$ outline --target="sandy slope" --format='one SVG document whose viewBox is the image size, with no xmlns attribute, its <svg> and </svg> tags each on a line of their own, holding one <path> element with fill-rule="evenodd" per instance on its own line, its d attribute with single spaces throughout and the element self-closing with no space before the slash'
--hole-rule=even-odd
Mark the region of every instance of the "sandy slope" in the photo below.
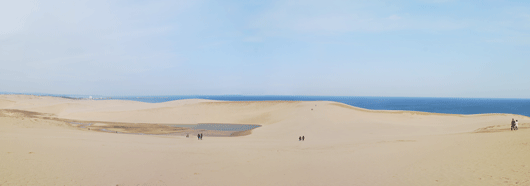
<svg viewBox="0 0 530 186">
<path fill-rule="evenodd" d="M 185 100 L 154 104 L 129 101 L 110 101 L 76 100 L 47 97 L 0 95 L 0 109 L 17 109 L 52 114 L 60 118 L 80 120 L 139 123 L 178 123 L 182 124 L 209 123 L 259 124 L 263 126 L 252 131 L 251 136 L 207 138 L 201 141 L 191 138 L 171 136 L 150 136 L 104 133 L 77 129 L 59 121 L 32 118 L 3 114 L 0 120 L 0 185 L 235 185 L 530 185 L 530 161 L 526 156 L 530 150 L 530 129 L 530 118 L 516 115 L 498 114 L 465 116 L 395 111 L 371 111 L 333 102 L 226 102 L 203 100 Z M 519 131 L 508 131 L 511 118 L 519 119 L 521 127 Z M 299 142 L 297 138 L 304 134 L 307 141 Z"/>
</svg>

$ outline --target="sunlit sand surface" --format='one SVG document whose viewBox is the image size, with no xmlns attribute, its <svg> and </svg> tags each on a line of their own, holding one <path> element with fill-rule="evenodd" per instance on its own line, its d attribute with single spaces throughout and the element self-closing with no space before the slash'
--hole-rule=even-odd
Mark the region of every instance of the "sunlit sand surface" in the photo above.
<svg viewBox="0 0 530 186">
<path fill-rule="evenodd" d="M 530 117 L 507 114 L 459 115 L 399 111 L 375 111 L 358 108 L 339 103 L 323 101 L 305 102 L 275 101 L 253 102 L 230 102 L 203 100 L 183 100 L 160 103 L 148 103 L 111 100 L 101 101 L 13 95 L 0 95 L 0 185 L 530 185 L 530 160 L 526 157 L 530 152 Z M 186 127 L 198 124 L 236 124 L 242 128 L 255 125 L 259 127 L 239 132 Z M 519 119 L 519 131 L 510 131 L 509 124 L 512 118 Z M 198 140 L 195 135 L 200 129 L 204 134 L 203 140 Z M 298 141 L 298 136 L 305 136 L 305 141 Z M 190 134 L 189 139 L 183 134 Z"/>
</svg>

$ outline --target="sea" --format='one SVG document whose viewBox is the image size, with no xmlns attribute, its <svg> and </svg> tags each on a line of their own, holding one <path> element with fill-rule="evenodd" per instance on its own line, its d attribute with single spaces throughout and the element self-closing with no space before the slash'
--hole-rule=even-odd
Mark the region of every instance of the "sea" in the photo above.
<svg viewBox="0 0 530 186">
<path fill-rule="evenodd" d="M 487 98 L 446 98 L 424 97 L 367 97 L 345 96 L 296 96 L 274 95 L 186 95 L 184 96 L 125 96 L 107 97 L 93 96 L 92 98 L 98 100 L 128 100 L 152 103 L 156 103 L 186 99 L 205 99 L 227 101 L 324 101 L 331 101 L 338 102 L 357 107 L 375 110 L 397 110 L 416 111 L 437 113 L 456 114 L 476 114 L 499 113 L 516 114 L 530 117 L 530 99 Z M 68 95 L 32 94 L 33 95 L 41 95 L 62 97 L 78 99 L 86 99 L 90 96 Z"/>
</svg>

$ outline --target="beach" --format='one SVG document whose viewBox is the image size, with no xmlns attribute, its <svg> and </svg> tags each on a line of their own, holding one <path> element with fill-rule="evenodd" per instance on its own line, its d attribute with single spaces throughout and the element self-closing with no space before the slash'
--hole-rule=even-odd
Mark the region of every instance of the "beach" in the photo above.
<svg viewBox="0 0 530 186">
<path fill-rule="evenodd" d="M 530 161 L 526 156 L 530 151 L 530 118 L 522 115 L 504 114 L 488 114 L 466 115 L 428 113 L 424 112 L 368 110 L 330 101 L 219 101 L 199 99 L 180 100 L 160 103 L 149 103 L 120 100 L 95 100 L 23 95 L 0 95 L 0 185 L 346 185 L 530 185 Z M 236 136 L 228 137 L 216 137 L 206 134 L 203 140 L 197 140 L 196 136 L 170 135 L 178 132 L 185 133 L 186 129 L 173 128 L 166 125 L 184 125 L 202 123 L 242 124 L 262 126 Z M 510 131 L 510 122 L 512 118 L 519 120 L 519 131 Z M 100 123 L 90 130 L 86 127 L 80 127 L 76 122 Z M 305 136 L 305 141 L 299 141 L 298 136 Z M 104 126 L 107 131 L 100 131 Z"/>
</svg>

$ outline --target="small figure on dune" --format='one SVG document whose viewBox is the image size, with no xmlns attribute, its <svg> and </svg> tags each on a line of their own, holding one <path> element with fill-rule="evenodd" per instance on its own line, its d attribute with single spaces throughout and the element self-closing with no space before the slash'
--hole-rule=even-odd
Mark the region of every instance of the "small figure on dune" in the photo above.
<svg viewBox="0 0 530 186">
<path fill-rule="evenodd" d="M 304 141 L 305 140 L 305 136 L 302 136 L 302 141 Z"/>
<path fill-rule="evenodd" d="M 186 134 L 186 138 L 189 138 L 189 134 Z"/>
<path fill-rule="evenodd" d="M 201 132 L 200 137 L 201 141 L 203 138 L 203 134 Z"/>
<path fill-rule="evenodd" d="M 511 126 L 511 130 L 514 130 L 515 128 L 515 121 L 512 117 Z"/>
<path fill-rule="evenodd" d="M 515 123 L 515 130 L 518 130 L 518 120 L 516 120 Z"/>
<path fill-rule="evenodd" d="M 300 142 L 302 138 L 300 137 L 302 136 L 299 136 L 299 140 Z"/>
<path fill-rule="evenodd" d="M 200 134 L 197 134 L 198 140 L 200 140 Z"/>
</svg>

